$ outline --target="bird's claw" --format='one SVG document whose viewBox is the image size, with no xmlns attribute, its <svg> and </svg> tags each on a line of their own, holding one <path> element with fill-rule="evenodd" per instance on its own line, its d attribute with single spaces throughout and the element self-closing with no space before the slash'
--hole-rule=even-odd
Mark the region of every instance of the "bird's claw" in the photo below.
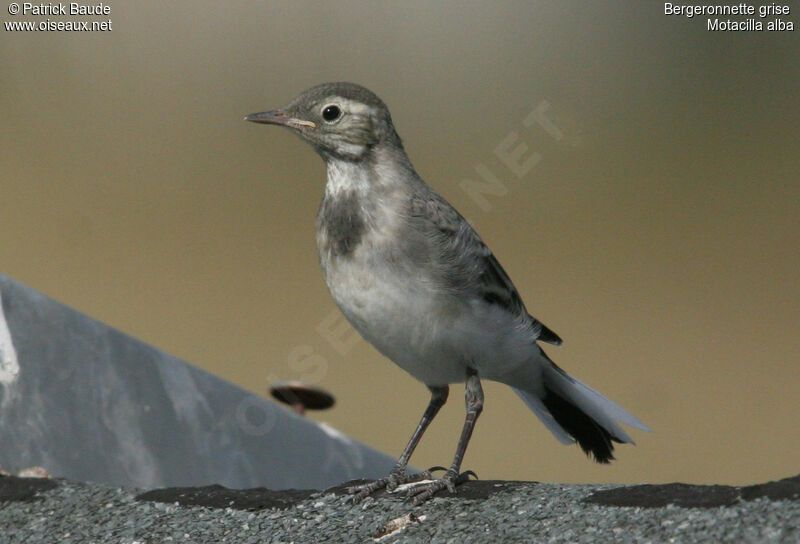
<svg viewBox="0 0 800 544">
<path fill-rule="evenodd" d="M 408 497 L 412 499 L 412 503 L 417 506 L 430 499 L 438 492 L 445 489 L 451 494 L 456 494 L 456 486 L 461 484 L 469 480 L 471 475 L 477 479 L 477 475 L 471 470 L 459 474 L 449 468 L 441 478 L 415 486 L 408 491 Z M 436 470 L 443 470 L 443 467 L 432 467 L 428 472 Z"/>
<path fill-rule="evenodd" d="M 347 488 L 348 494 L 353 495 L 353 502 L 358 502 L 380 489 L 385 489 L 388 493 L 396 490 L 400 485 L 420 480 L 429 479 L 432 477 L 430 472 L 426 471 L 419 474 L 409 475 L 406 471 L 405 467 L 393 469 L 391 473 L 385 477 L 372 482 Z"/>
<path fill-rule="evenodd" d="M 456 487 L 472 477 L 478 479 L 477 475 L 471 470 L 466 471 L 459 474 L 452 470 L 436 466 L 417 474 L 409 475 L 406 471 L 405 467 L 393 469 L 386 477 L 367 483 L 346 488 L 347 493 L 353 496 L 352 501 L 356 504 L 378 490 L 383 489 L 390 493 L 394 491 L 403 484 L 419 483 L 410 487 L 407 492 L 407 497 L 412 499 L 413 504 L 417 506 L 431 498 L 439 491 L 446 489 L 452 494 L 456 494 Z M 445 474 L 440 479 L 434 479 L 431 472 L 445 470 Z"/>
</svg>

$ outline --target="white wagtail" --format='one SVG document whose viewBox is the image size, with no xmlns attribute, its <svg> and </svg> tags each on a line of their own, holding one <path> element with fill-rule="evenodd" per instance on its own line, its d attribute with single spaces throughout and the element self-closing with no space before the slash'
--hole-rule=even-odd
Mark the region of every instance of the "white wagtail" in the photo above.
<svg viewBox="0 0 800 544">
<path fill-rule="evenodd" d="M 384 102 L 370 90 L 352 83 L 324 83 L 305 91 L 281 109 L 247 115 L 244 120 L 289 127 L 320 154 L 327 166 L 327 182 L 317 219 L 316 240 L 324 277 L 335 302 L 355 329 L 379 351 L 428 387 L 432 398 L 417 427 L 389 476 L 349 490 L 360 500 L 379 488 L 393 489 L 416 478 L 406 473 L 407 464 L 424 431 L 448 398 L 449 384 L 466 381 L 466 418 L 452 464 L 440 479 L 413 487 L 409 492 L 417 505 L 443 488 L 453 492 L 461 480 L 460 465 L 484 400 L 480 378 L 508 384 L 563 444 L 577 443 L 600 464 L 613 460 L 613 442 L 633 443 L 618 421 L 643 430 L 650 430 L 640 420 L 593 389 L 573 378 L 549 359 L 537 342 L 560 345 L 560 337 L 530 314 L 505 271 L 475 231 L 451 205 L 420 178 L 408 158 Z"/>
</svg>

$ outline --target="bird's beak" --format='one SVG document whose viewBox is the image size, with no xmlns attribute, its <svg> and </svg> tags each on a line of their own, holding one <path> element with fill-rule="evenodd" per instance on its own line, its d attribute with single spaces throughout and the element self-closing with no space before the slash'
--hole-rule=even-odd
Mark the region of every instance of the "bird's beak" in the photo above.
<svg viewBox="0 0 800 544">
<path fill-rule="evenodd" d="M 310 121 L 292 117 L 282 110 L 274 110 L 270 111 L 250 114 L 244 117 L 244 120 L 257 123 L 281 125 L 296 129 L 305 128 L 316 128 L 316 124 Z"/>
</svg>

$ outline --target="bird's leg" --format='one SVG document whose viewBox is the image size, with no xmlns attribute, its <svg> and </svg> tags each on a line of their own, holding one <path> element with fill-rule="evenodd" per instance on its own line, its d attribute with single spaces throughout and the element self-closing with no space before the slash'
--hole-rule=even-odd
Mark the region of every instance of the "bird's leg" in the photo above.
<svg viewBox="0 0 800 544">
<path fill-rule="evenodd" d="M 409 496 L 413 498 L 413 504 L 418 505 L 432 497 L 437 492 L 446 488 L 451 493 L 456 493 L 456 485 L 464 480 L 460 475 L 460 468 L 467 446 L 472 434 L 476 421 L 482 410 L 484 401 L 484 396 L 478 375 L 473 369 L 469 369 L 465 389 L 466 414 L 465 421 L 452 464 L 442 477 L 432 482 L 418 485 L 409 491 Z"/>
<path fill-rule="evenodd" d="M 353 494 L 356 502 L 366 497 L 376 490 L 384 488 L 390 491 L 396 489 L 398 485 L 412 481 L 419 477 L 407 475 L 406 468 L 412 454 L 425 431 L 440 409 L 447 400 L 449 392 L 449 386 L 428 386 L 431 393 L 431 399 L 417 427 L 394 467 L 388 476 L 367 484 L 347 488 L 348 493 Z"/>
</svg>

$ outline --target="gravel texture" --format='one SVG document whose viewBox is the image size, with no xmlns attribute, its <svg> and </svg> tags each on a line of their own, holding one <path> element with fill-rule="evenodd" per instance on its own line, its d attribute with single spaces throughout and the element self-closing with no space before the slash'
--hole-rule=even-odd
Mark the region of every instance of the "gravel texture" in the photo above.
<svg viewBox="0 0 800 544">
<path fill-rule="evenodd" d="M 460 486 L 458 495 L 438 498 L 416 508 L 397 494 L 382 493 L 355 506 L 339 487 L 326 491 L 271 491 L 266 489 L 232 490 L 222 487 L 176 488 L 148 491 L 116 488 L 98 484 L 7 476 L 0 478 L 0 543 L 113 543 L 117 544 L 186 543 L 212 543 L 420 542 L 443 543 L 501 542 L 556 542 L 575 543 L 616 542 L 732 542 L 741 543 L 800 542 L 800 476 L 757 486 L 740 487 L 675 484 L 629 487 L 549 484 L 528 482 L 470 481 Z M 610 504 L 636 504 L 640 506 L 614 506 Z"/>
</svg>

